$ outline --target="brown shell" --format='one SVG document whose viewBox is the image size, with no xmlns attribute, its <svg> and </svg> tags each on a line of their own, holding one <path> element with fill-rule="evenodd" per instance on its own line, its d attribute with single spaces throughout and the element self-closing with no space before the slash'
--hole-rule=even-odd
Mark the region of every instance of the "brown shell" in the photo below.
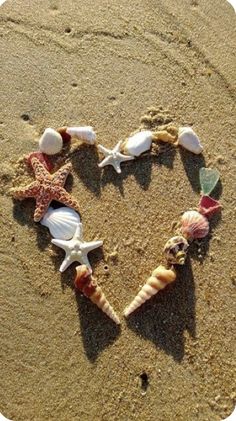
<svg viewBox="0 0 236 421">
<path fill-rule="evenodd" d="M 175 236 L 169 239 L 165 245 L 164 248 L 164 253 L 168 262 L 172 264 L 181 264 L 181 265 L 185 263 L 186 255 L 187 250 L 189 246 L 188 242 L 184 237 L 179 235 L 180 236 Z"/>
</svg>

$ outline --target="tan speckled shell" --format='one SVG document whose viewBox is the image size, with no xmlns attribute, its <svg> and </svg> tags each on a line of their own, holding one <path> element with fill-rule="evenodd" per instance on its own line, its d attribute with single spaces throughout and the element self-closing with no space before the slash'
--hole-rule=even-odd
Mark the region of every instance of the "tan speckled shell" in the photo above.
<svg viewBox="0 0 236 421">
<path fill-rule="evenodd" d="M 186 256 L 187 248 L 188 250 L 189 245 L 185 237 L 178 235 L 180 236 L 175 236 L 170 238 L 166 243 L 164 247 L 164 253 L 166 258 L 169 263 L 174 264 L 184 264 Z"/>
</svg>

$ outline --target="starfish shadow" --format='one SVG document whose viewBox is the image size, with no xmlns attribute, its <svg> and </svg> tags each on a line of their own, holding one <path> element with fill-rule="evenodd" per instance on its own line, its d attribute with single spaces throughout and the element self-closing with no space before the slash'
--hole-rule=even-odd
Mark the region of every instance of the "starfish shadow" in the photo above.
<svg viewBox="0 0 236 421">
<path fill-rule="evenodd" d="M 146 339 L 153 342 L 157 348 L 163 349 L 166 353 L 172 356 L 176 361 L 181 362 L 184 356 L 185 342 L 185 338 L 184 334 L 186 330 L 193 339 L 196 335 L 195 314 L 195 288 L 194 281 L 190 259 L 188 258 L 187 264 L 182 267 L 176 268 L 178 273 L 176 281 L 168 286 L 162 291 L 158 292 L 155 296 L 142 305 L 137 311 L 131 314 L 127 320 L 127 325 L 139 335 L 143 336 Z"/>
<path fill-rule="evenodd" d="M 137 158 L 129 162 L 121 164 L 121 168 L 122 170 L 121 174 L 117 174 L 111 166 L 107 166 L 102 169 L 101 186 L 102 188 L 111 183 L 118 188 L 122 196 L 124 196 L 124 192 L 123 185 L 124 181 L 130 176 L 134 176 L 136 181 L 142 189 L 147 190 L 149 187 L 151 180 L 151 174 L 153 165 L 157 165 L 159 166 L 163 165 L 169 168 L 173 168 L 173 162 L 175 154 L 175 148 L 165 148 L 166 155 L 161 153 L 156 155 L 148 153 L 144 154 Z"/>
<path fill-rule="evenodd" d="M 89 145 L 85 144 L 81 144 L 79 148 L 73 151 L 70 155 L 70 161 L 72 165 L 75 172 L 86 187 L 93 193 L 98 197 L 100 197 L 101 191 L 101 185 L 100 180 L 101 176 L 101 172 L 98 166 L 99 161 L 98 152 L 96 147 Z"/>
</svg>

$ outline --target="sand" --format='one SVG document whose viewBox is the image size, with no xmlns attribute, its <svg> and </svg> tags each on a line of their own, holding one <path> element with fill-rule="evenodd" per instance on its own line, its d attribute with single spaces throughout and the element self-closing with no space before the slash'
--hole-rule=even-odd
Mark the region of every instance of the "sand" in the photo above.
<svg viewBox="0 0 236 421">
<path fill-rule="evenodd" d="M 13 421 L 132 420 L 163 421 L 181 420 L 218 421 L 230 416 L 235 404 L 235 185 L 235 135 L 235 45 L 236 35 L 234 10 L 226 1 L 162 1 L 50 0 L 32 1 L 8 0 L 1 8 L 1 73 L 0 159 L 1 201 L 0 214 L 1 236 L 1 377 L 0 412 Z M 102 239 L 105 247 L 92 253 L 90 258 L 96 278 L 122 320 L 121 329 L 117 327 L 87 299 L 72 290 L 76 264 L 61 275 L 58 270 L 63 257 L 63 251 L 50 244 L 51 237 L 47 229 L 33 222 L 34 201 L 13 202 L 9 194 L 10 187 L 26 183 L 32 179 L 25 166 L 17 164 L 18 158 L 37 148 L 37 140 L 45 128 L 66 125 L 93 125 L 99 142 L 110 148 L 140 127 L 140 119 L 146 115 L 142 120 L 143 127 L 156 127 L 166 120 L 178 125 L 192 125 L 204 144 L 204 156 L 196 156 L 178 149 L 167 148 L 160 154 L 156 151 L 124 166 L 119 177 L 110 166 L 101 172 L 97 167 L 98 155 L 95 148 L 78 146 L 70 156 L 73 167 L 73 177 L 69 177 L 67 187 L 80 202 L 85 240 Z M 212 220 L 210 236 L 197 245 L 193 245 L 186 265 L 178 271 L 178 280 L 147 303 L 126 322 L 122 317 L 122 312 L 155 267 L 163 261 L 162 249 L 167 239 L 174 234 L 173 222 L 177 221 L 181 212 L 197 205 L 199 198 L 198 170 L 204 165 L 216 168 L 221 172 L 221 182 L 215 193 L 223 205 L 222 213 Z M 154 107 L 154 114 L 148 113 L 148 107 Z"/>
</svg>

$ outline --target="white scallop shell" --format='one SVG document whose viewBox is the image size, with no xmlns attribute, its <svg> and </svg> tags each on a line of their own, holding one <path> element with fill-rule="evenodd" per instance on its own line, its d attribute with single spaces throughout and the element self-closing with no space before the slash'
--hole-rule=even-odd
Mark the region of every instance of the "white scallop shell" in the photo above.
<svg viewBox="0 0 236 421">
<path fill-rule="evenodd" d="M 58 153 L 61 152 L 63 145 L 63 141 L 61 136 L 58 132 L 51 128 L 47 128 L 44 132 L 42 136 L 39 140 L 39 147 L 40 151 L 48 155 L 53 155 Z"/>
<path fill-rule="evenodd" d="M 76 230 L 78 223 L 80 223 L 80 217 L 77 212 L 72 209 L 68 207 L 61 207 L 57 209 L 50 207 L 40 222 L 40 223 L 48 228 L 52 236 L 57 239 L 68 240 L 72 238 Z"/>
<path fill-rule="evenodd" d="M 67 127 L 66 131 L 71 137 L 75 137 L 81 140 L 83 140 L 87 143 L 92 144 L 94 144 L 96 139 L 96 135 L 92 127 L 90 126 L 87 126 L 83 127 Z"/>
<path fill-rule="evenodd" d="M 152 142 L 152 132 L 147 130 L 145 130 L 139 132 L 128 138 L 124 145 L 124 152 L 129 155 L 134 156 L 139 156 L 144 152 L 150 149 Z"/>
<path fill-rule="evenodd" d="M 200 154 L 203 150 L 203 146 L 202 146 L 198 137 L 194 131 L 189 127 L 181 127 L 179 128 L 178 139 L 178 144 L 195 154 Z"/>
</svg>

